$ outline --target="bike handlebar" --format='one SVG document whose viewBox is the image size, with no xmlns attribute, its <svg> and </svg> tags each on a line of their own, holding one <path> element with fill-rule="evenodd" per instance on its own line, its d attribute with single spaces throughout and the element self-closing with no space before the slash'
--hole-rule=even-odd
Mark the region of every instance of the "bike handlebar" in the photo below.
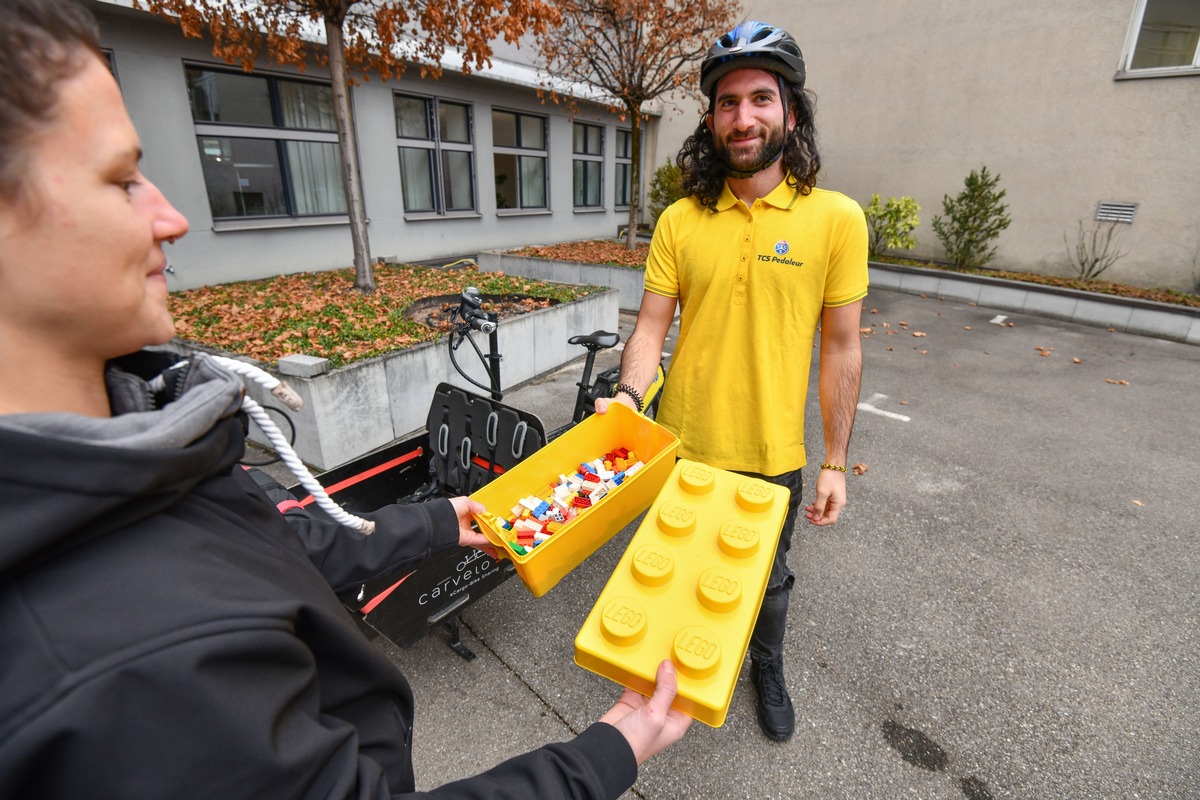
<svg viewBox="0 0 1200 800">
<path fill-rule="evenodd" d="M 469 287 L 460 294 L 460 314 L 466 323 L 473 329 L 485 334 L 489 334 L 496 330 L 496 322 L 489 319 L 487 314 L 481 310 L 482 300 L 477 289 L 473 287 Z"/>
</svg>

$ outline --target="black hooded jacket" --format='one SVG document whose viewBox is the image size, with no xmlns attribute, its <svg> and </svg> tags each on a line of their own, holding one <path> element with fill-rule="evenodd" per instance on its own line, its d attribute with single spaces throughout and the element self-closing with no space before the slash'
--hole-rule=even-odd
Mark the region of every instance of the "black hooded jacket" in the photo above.
<svg viewBox="0 0 1200 800">
<path fill-rule="evenodd" d="M 145 382 L 177 359 L 145 352 L 122 360 L 108 371 L 113 417 L 101 420 L 66 414 L 0 415 L 0 798 L 384 798 L 414 792 L 410 744 L 414 702 L 408 683 L 380 651 L 363 637 L 333 592 L 398 569 L 457 543 L 457 522 L 449 501 L 385 508 L 370 516 L 378 525 L 370 537 L 319 520 L 289 524 L 236 463 L 243 447 L 240 380 L 200 355 L 157 395 Z M 434 790 L 428 796 L 471 798 L 616 798 L 633 783 L 637 770 L 631 749 L 613 726 L 597 723 L 570 742 L 545 746 L 481 774 Z"/>
</svg>

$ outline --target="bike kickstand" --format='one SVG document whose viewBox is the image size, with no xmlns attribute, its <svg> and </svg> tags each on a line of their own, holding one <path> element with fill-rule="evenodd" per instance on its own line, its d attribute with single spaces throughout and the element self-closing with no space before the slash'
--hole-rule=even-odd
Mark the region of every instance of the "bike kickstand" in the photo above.
<svg viewBox="0 0 1200 800">
<path fill-rule="evenodd" d="M 452 650 L 465 660 L 470 661 L 474 660 L 477 656 L 461 641 L 460 628 L 460 619 L 458 615 L 454 615 L 442 621 L 442 625 L 450 635 L 449 646 Z"/>
</svg>

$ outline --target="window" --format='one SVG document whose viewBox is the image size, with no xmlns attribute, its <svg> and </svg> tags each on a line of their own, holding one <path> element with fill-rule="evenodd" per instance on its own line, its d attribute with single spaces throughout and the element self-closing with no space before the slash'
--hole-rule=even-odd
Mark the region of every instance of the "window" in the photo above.
<svg viewBox="0 0 1200 800">
<path fill-rule="evenodd" d="M 593 208 L 602 206 L 603 138 L 603 130 L 600 126 L 575 122 L 573 126 L 573 187 L 574 207 L 579 208 Z"/>
<path fill-rule="evenodd" d="M 632 160 L 632 134 L 630 130 L 618 129 L 616 135 L 615 207 L 628 207 L 631 202 Z"/>
<path fill-rule="evenodd" d="M 409 213 L 425 212 L 443 215 L 449 212 L 466 212 L 475 210 L 472 119 L 470 105 L 433 98 L 396 94 L 393 98 L 401 167 L 405 210 Z"/>
<path fill-rule="evenodd" d="M 496 201 L 498 209 L 514 209 L 547 208 L 547 171 L 546 118 L 494 109 L 492 113 Z"/>
<path fill-rule="evenodd" d="M 345 214 L 347 210 L 333 110 L 332 93 L 329 85 L 271 77 L 218 71 L 200 67 L 186 67 L 186 79 L 210 206 L 215 220 L 267 217 L 296 217 Z"/>
<path fill-rule="evenodd" d="M 1150 76 L 1180 74 L 1200 74 L 1200 4 L 1194 0 L 1138 0 L 1126 50 L 1124 72 L 1132 76 Z"/>
</svg>

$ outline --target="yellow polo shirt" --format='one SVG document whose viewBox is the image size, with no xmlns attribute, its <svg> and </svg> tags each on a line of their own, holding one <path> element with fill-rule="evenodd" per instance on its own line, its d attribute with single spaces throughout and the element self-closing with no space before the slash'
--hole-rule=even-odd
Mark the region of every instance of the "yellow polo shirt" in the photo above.
<svg viewBox="0 0 1200 800">
<path fill-rule="evenodd" d="M 645 271 L 645 289 L 680 301 L 680 328 L 657 420 L 681 438 L 678 455 L 720 468 L 776 475 L 805 466 L 804 412 L 816 330 L 823 307 L 848 304 L 866 297 L 868 286 L 866 221 L 860 205 L 840 193 L 815 188 L 805 196 L 784 181 L 749 208 L 726 187 L 714 210 L 705 209 L 693 196 L 674 203 L 658 218 Z"/>
</svg>

